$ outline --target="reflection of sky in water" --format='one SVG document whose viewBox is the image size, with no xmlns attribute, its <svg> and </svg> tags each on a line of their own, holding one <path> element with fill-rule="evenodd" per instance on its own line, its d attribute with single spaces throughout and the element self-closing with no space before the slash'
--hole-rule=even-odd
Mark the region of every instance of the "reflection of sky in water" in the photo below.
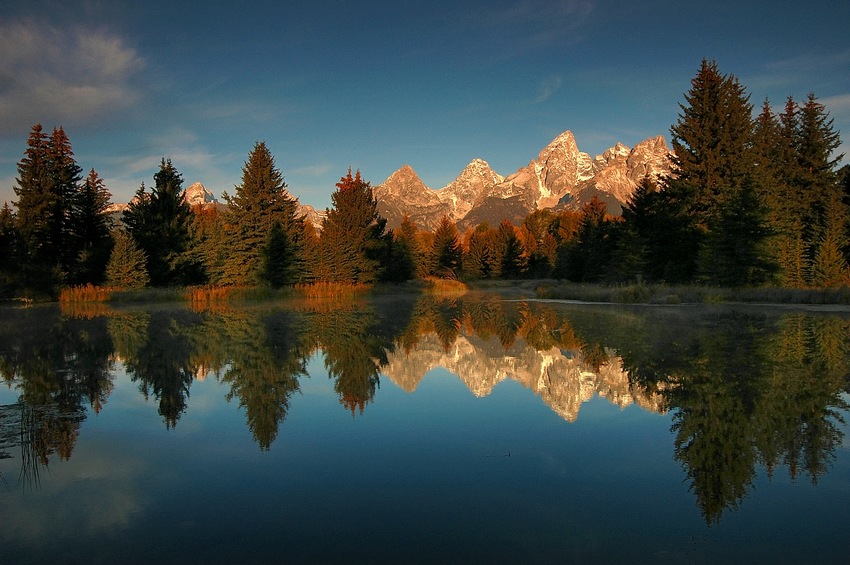
<svg viewBox="0 0 850 565">
<path fill-rule="evenodd" d="M 3 541 L 46 550 L 45 556 L 81 538 L 116 547 L 130 547 L 143 531 L 156 531 L 161 543 L 176 545 L 178 555 L 215 554 L 207 547 L 186 547 L 186 535 L 196 535 L 215 547 L 234 534 L 260 546 L 272 539 L 292 541 L 322 538 L 321 529 L 354 543 L 360 535 L 425 543 L 435 535 L 458 545 L 468 534 L 479 540 L 527 529 L 560 530 L 566 516 L 613 511 L 599 501 L 599 491 L 617 495 L 609 503 L 638 496 L 611 471 L 624 452 L 640 451 L 650 464 L 639 469 L 645 479 L 663 470 L 665 487 L 681 491 L 679 472 L 670 463 L 666 420 L 633 407 L 622 411 L 603 400 L 592 400 L 578 424 L 567 424 L 529 391 L 512 382 L 501 383 L 486 398 L 476 398 L 456 377 L 439 368 L 428 373 L 415 393 L 406 393 L 384 378 L 376 401 L 354 416 L 341 405 L 318 355 L 308 364 L 310 378 L 302 378 L 302 393 L 293 396 L 289 413 L 268 453 L 258 451 L 236 403 L 223 400 L 228 389 L 211 378 L 191 384 L 189 406 L 174 430 L 166 430 L 153 399 L 147 402 L 120 368 L 116 372 L 115 387 L 100 415 L 89 414 L 72 457 L 67 461 L 52 460 L 38 492 L 24 497 L 11 480 L 0 501 L 2 513 L 17 518 L 3 530 Z M 106 554 L 95 551 L 89 555 L 96 560 Z M 587 433 L 597 425 L 602 434 Z"/>
<path fill-rule="evenodd" d="M 673 458 L 672 413 L 661 415 L 632 404 L 621 407 L 594 394 L 582 404 L 578 419 L 569 423 L 523 382 L 507 379 L 496 383 L 485 397 L 477 397 L 460 377 L 441 367 L 430 369 L 409 393 L 383 374 L 374 401 L 354 413 L 343 406 L 326 369 L 323 353 L 312 354 L 269 452 L 260 451 L 237 399 L 224 400 L 231 387 L 212 374 L 191 383 L 187 407 L 174 428 L 167 430 L 155 397 L 146 400 L 120 364 L 116 364 L 113 389 L 99 415 L 88 410 L 71 458 L 64 462 L 53 456 L 37 490 L 27 491 L 17 484 L 19 459 L 0 461 L 6 485 L 0 486 L 0 516 L 14 516 L 0 528 L 0 562 L 51 561 L 56 558 L 89 562 L 112 561 L 116 557 L 144 562 L 279 560 L 308 561 L 408 561 L 422 555 L 429 561 L 704 561 L 817 558 L 829 560 L 844 550 L 837 542 L 850 518 L 847 504 L 850 462 L 846 434 L 830 472 L 819 477 L 816 488 L 803 475 L 792 481 L 784 468 L 769 475 L 759 466 L 751 488 L 737 512 L 727 512 L 720 523 L 707 529 L 680 463 Z M 0 404 L 14 403 L 18 393 L 0 386 Z"/>
</svg>

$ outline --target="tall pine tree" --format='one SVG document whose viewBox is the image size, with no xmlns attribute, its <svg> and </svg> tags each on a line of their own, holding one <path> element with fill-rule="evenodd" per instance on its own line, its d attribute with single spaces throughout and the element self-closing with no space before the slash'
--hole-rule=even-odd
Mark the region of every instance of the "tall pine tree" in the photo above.
<svg viewBox="0 0 850 565">
<path fill-rule="evenodd" d="M 70 282 L 74 284 L 101 284 L 105 278 L 105 271 L 110 255 L 113 243 L 111 234 L 112 222 L 108 212 L 111 195 L 95 170 L 91 169 L 88 176 L 73 200 L 70 216 L 72 236 L 78 251 L 77 261 L 71 271 Z"/>
<path fill-rule="evenodd" d="M 805 285 L 805 250 L 802 245 L 803 237 L 799 214 L 800 202 L 794 197 L 786 163 L 792 144 L 793 134 L 786 136 L 785 124 L 772 110 L 769 101 L 765 100 L 761 111 L 754 123 L 753 151 L 754 161 L 752 180 L 757 197 L 766 208 L 766 224 L 769 230 L 765 248 L 770 259 L 777 267 L 776 282 L 784 286 L 798 287 Z"/>
<path fill-rule="evenodd" d="M 154 287 L 188 283 L 186 274 L 190 271 L 186 254 L 190 240 L 191 210 L 184 198 L 183 179 L 171 161 L 162 158 L 159 171 L 154 174 L 155 185 L 148 194 L 143 184 L 123 215 L 122 221 L 140 249 L 144 252 L 147 258 L 147 269 L 151 283 Z"/>
<path fill-rule="evenodd" d="M 432 255 L 433 274 L 439 277 L 450 278 L 456 278 L 461 266 L 462 251 L 457 229 L 455 225 L 447 216 L 443 216 L 435 231 L 431 255 Z"/>
<path fill-rule="evenodd" d="M 6 201 L 0 212 L 0 298 L 10 298 L 17 289 L 19 282 L 19 271 L 21 267 L 18 254 L 19 250 L 19 240 L 15 214 Z"/>
<path fill-rule="evenodd" d="M 62 128 L 55 128 L 49 137 L 40 124 L 36 124 L 30 132 L 24 158 L 19 162 L 17 182 L 14 189 L 17 196 L 17 222 L 21 240 L 21 283 L 24 288 L 43 294 L 54 294 L 67 279 L 78 259 L 79 245 L 73 236 L 71 224 L 71 210 L 78 191 L 81 178 L 81 170 L 74 158 L 69 139 Z"/>
<path fill-rule="evenodd" d="M 225 284 L 247 285 L 268 284 L 279 286 L 295 283 L 302 279 L 304 271 L 304 234 L 303 219 L 297 215 L 297 204 L 288 192 L 282 174 L 277 168 L 273 157 L 264 142 L 257 142 L 243 167 L 241 184 L 235 187 L 236 192 L 233 197 L 225 195 L 229 207 L 224 217 L 227 227 L 227 253 L 220 281 Z"/>
<path fill-rule="evenodd" d="M 681 113 L 677 122 L 671 129 L 674 153 L 672 186 L 686 192 L 690 212 L 698 224 L 710 229 L 712 221 L 719 217 L 721 206 L 735 197 L 736 190 L 741 187 L 747 177 L 752 163 L 751 150 L 753 129 L 752 108 L 744 88 L 734 76 L 721 74 L 715 61 L 703 60 L 689 92 L 685 94 L 685 104 L 680 104 Z"/>
<path fill-rule="evenodd" d="M 685 104 L 680 104 L 681 112 L 677 122 L 671 129 L 674 152 L 672 174 L 667 181 L 667 188 L 673 200 L 690 219 L 696 229 L 693 233 L 699 236 L 695 242 L 694 252 L 708 241 L 717 242 L 712 232 L 721 229 L 720 224 L 727 221 L 733 211 L 728 209 L 741 201 L 743 187 L 751 182 L 751 171 L 755 158 L 753 150 L 754 127 L 749 96 L 736 77 L 722 74 L 714 61 L 703 60 L 690 89 L 685 95 Z M 734 257 L 717 257 L 728 247 L 716 246 L 708 252 L 690 253 L 681 257 L 680 261 L 693 263 L 695 270 L 700 270 L 704 281 L 717 283 L 715 265 L 734 261 Z"/>
<path fill-rule="evenodd" d="M 794 145 L 796 151 L 798 175 L 795 180 L 798 184 L 798 190 L 807 195 L 806 201 L 810 207 L 804 223 L 804 234 L 808 251 L 807 256 L 819 273 L 845 270 L 844 279 L 847 280 L 847 263 L 841 252 L 850 215 L 843 201 L 843 190 L 840 185 L 836 167 L 844 155 L 833 154 L 840 145 L 840 138 L 826 109 L 811 92 L 805 103 L 798 108 L 797 132 Z M 822 286 L 825 280 L 834 281 L 835 277 L 824 278 L 813 270 L 809 283 Z M 821 249 L 825 246 L 830 247 L 838 246 L 839 253 L 832 249 Z M 828 256 L 835 264 L 825 265 Z"/>
<path fill-rule="evenodd" d="M 82 170 L 75 161 L 70 141 L 62 127 L 53 129 L 49 145 L 49 155 L 52 180 L 51 184 L 54 196 L 52 200 L 51 221 L 53 235 L 51 237 L 58 249 L 58 258 L 63 278 L 67 281 L 71 278 L 81 251 L 81 243 L 75 232 L 72 215 L 77 199 L 82 179 Z"/>
<path fill-rule="evenodd" d="M 383 279 L 388 247 L 392 235 L 386 233 L 386 220 L 378 214 L 377 205 L 370 183 L 362 179 L 359 171 L 353 176 L 349 168 L 347 176 L 341 178 L 336 190 L 331 196 L 333 207 L 327 211 L 312 267 L 314 280 L 322 282 L 355 283 L 371 284 Z"/>
</svg>

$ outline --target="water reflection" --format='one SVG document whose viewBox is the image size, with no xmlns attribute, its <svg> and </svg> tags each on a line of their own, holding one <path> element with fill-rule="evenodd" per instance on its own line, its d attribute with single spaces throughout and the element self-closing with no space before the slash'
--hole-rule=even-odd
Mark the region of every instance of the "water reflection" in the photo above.
<svg viewBox="0 0 850 565">
<path fill-rule="evenodd" d="M 376 400 L 382 375 L 412 393 L 431 369 L 442 366 L 456 375 L 477 396 L 488 396 L 498 383 L 510 379 L 529 389 L 566 421 L 577 421 L 582 403 L 598 395 L 619 406 L 637 405 L 654 412 L 671 414 L 673 450 L 707 523 L 719 522 L 725 510 L 737 508 L 752 487 L 759 465 L 772 475 L 782 466 L 793 480 L 803 475 L 814 483 L 827 472 L 843 439 L 842 428 L 850 370 L 850 324 L 846 315 L 815 315 L 789 311 L 696 307 L 664 308 L 612 308 L 505 301 L 493 296 L 423 297 L 307 302 L 195 311 L 179 308 L 58 310 L 46 308 L 0 311 L 0 374 L 17 393 L 19 402 L 0 408 L 0 458 L 21 457 L 21 482 L 34 486 L 53 453 L 64 459 L 71 457 L 85 414 L 106 409 L 116 365 L 120 362 L 145 399 L 155 403 L 167 429 L 174 428 L 189 407 L 193 381 L 211 376 L 227 387 L 226 397 L 244 412 L 247 425 L 261 451 L 272 447 L 307 370 L 307 362 L 319 349 L 341 406 L 355 417 Z"/>
<path fill-rule="evenodd" d="M 21 469 L 20 482 L 26 486 L 37 487 L 42 467 L 47 468 L 51 455 L 55 454 L 65 461 L 71 457 L 79 434 L 81 422 L 85 420 L 87 404 L 95 414 L 101 410 L 112 388 L 111 343 L 108 336 L 105 317 L 91 320 L 75 318 L 62 319 L 33 310 L 10 310 L 4 312 L 0 357 L 0 375 L 18 391 L 18 403 L 0 407 L 0 458 L 9 458 L 11 449 L 20 448 Z"/>
</svg>

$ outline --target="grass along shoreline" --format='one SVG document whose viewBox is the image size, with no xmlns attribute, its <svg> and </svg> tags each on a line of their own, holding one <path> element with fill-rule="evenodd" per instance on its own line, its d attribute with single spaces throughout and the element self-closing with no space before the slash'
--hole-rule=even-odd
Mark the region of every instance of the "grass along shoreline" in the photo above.
<svg viewBox="0 0 850 565">
<path fill-rule="evenodd" d="M 109 303 L 154 303 L 187 302 L 196 306 L 215 303 L 263 301 L 292 298 L 325 299 L 351 298 L 368 294 L 377 295 L 431 292 L 441 294 L 457 294 L 466 292 L 468 286 L 456 280 L 431 278 L 399 284 L 380 284 L 376 285 L 320 282 L 276 289 L 263 286 L 220 286 L 208 285 L 200 286 L 129 289 L 90 285 L 63 288 L 57 301 L 61 304 Z"/>
<path fill-rule="evenodd" d="M 736 303 L 762 304 L 813 305 L 850 305 L 850 287 L 800 289 L 796 288 L 764 287 L 744 288 L 728 288 L 692 285 L 674 285 L 650 284 L 639 282 L 624 285 L 606 286 L 577 283 L 565 283 L 561 281 L 548 281 L 539 283 L 534 292 L 537 298 L 632 304 L 713 304 Z"/>
<path fill-rule="evenodd" d="M 280 289 L 258 286 L 217 286 L 123 289 L 89 285 L 63 289 L 59 298 L 61 304 L 98 303 L 152 303 L 185 302 L 198 306 L 231 302 L 249 302 L 293 298 L 328 299 L 351 298 L 358 296 L 431 292 L 437 294 L 458 295 L 469 291 L 487 291 L 517 298 L 534 298 L 629 304 L 712 304 L 735 303 L 806 305 L 850 305 L 850 287 L 807 289 L 769 287 L 749 288 L 726 288 L 692 285 L 649 284 L 639 281 L 634 283 L 609 286 L 553 280 L 478 281 L 465 283 L 456 280 L 432 278 L 399 284 L 382 284 L 376 285 L 329 283 L 315 283 Z"/>
</svg>

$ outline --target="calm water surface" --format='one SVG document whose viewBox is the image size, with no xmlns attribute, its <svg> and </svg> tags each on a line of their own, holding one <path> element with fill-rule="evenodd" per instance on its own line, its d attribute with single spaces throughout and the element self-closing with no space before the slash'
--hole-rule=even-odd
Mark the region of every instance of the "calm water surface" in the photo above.
<svg viewBox="0 0 850 565">
<path fill-rule="evenodd" d="M 293 302 L 222 308 L 0 308 L 0 563 L 201 562 L 627 562 L 673 563 L 764 562 L 811 563 L 846 562 L 850 545 L 850 453 L 847 436 L 850 313 L 750 307 L 633 307 L 506 301 L 493 296 L 472 294 L 456 298 L 415 297 L 333 302 Z"/>
</svg>

